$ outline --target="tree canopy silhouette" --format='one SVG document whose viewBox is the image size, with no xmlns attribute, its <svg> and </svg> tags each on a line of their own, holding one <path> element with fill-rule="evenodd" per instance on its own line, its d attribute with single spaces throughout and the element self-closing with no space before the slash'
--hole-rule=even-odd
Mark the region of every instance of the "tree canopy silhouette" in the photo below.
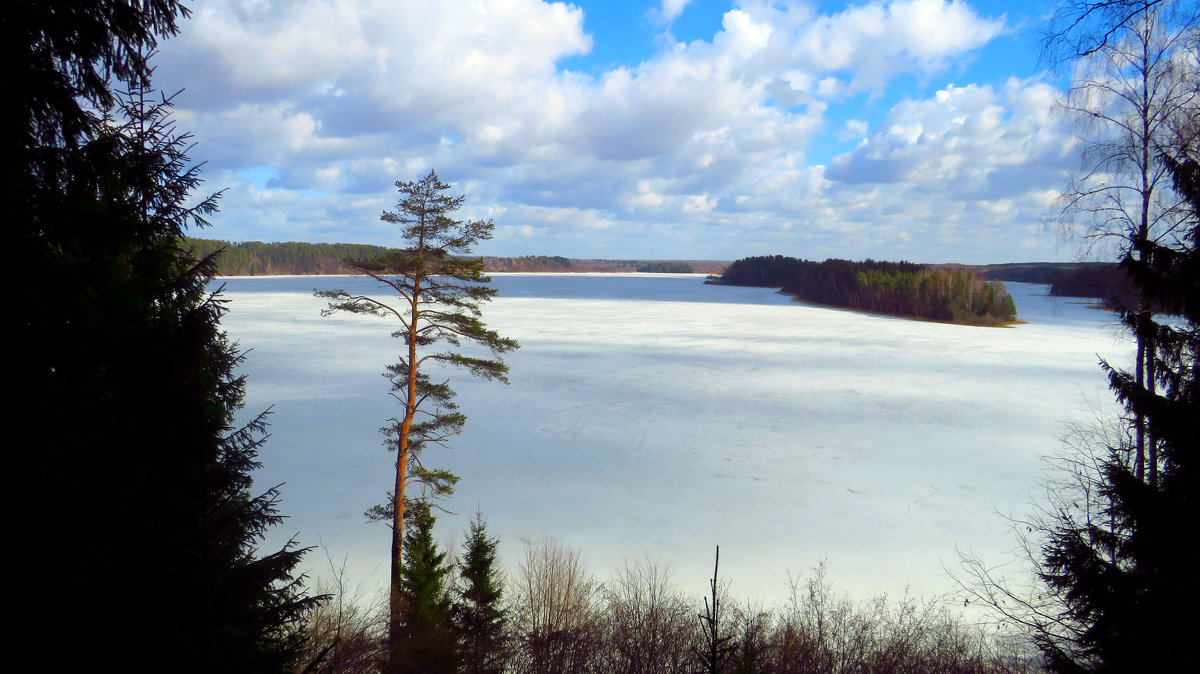
<svg viewBox="0 0 1200 674">
<path fill-rule="evenodd" d="M 296 623 L 311 604 L 293 570 L 303 552 L 292 546 L 261 556 L 256 548 L 267 528 L 279 521 L 274 488 L 253 496 L 251 474 L 265 433 L 264 415 L 236 426 L 245 383 L 235 370 L 241 356 L 220 329 L 223 301 L 209 289 L 214 258 L 194 259 L 181 248 L 182 235 L 216 210 L 216 196 L 189 201 L 201 178 L 185 153 L 191 142 L 169 121 L 170 102 L 152 91 L 149 57 L 158 37 L 172 35 L 186 11 L 178 2 L 89 1 L 10 2 L 0 23 L 6 76 L 3 136 L 5 239 L 15 260 L 7 268 L 15 352 L 11 374 L 22 387 L 9 409 L 23 428 L 14 473 L 25 483 L 28 514 L 19 521 L 21 546 L 35 556 L 24 625 L 55 648 L 51 668 L 69 671 L 271 672 L 287 670 L 301 645 Z"/>
</svg>

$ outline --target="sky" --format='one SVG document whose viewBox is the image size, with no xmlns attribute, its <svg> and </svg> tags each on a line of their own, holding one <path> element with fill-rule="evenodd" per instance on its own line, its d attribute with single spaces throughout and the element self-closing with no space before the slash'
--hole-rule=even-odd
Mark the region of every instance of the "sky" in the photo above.
<svg viewBox="0 0 1200 674">
<path fill-rule="evenodd" d="M 235 241 L 343 242 L 403 246 L 399 230 L 378 217 L 397 203 L 396 181 L 417 181 L 431 170 L 466 198 L 460 217 L 493 220 L 495 236 L 474 248 L 484 256 L 557 255 L 580 258 L 731 259 L 761 254 L 973 263 L 1074 260 L 1079 245 L 1062 241 L 1048 217 L 1068 174 L 1081 166 L 1072 124 L 1055 107 L 1069 83 L 1038 58 L 1050 0 L 1020 2 L 915 0 L 853 2 L 676 0 L 551 2 L 529 0 L 193 0 L 179 35 L 160 44 L 154 85 L 174 98 L 177 127 L 194 135 L 191 160 L 204 163 L 205 190 L 224 190 L 220 211 L 197 236 Z"/>
</svg>

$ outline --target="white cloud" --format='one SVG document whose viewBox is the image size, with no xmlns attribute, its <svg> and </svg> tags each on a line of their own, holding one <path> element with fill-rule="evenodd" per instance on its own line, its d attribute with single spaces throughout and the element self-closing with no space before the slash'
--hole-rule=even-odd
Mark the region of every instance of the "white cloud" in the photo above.
<svg viewBox="0 0 1200 674">
<path fill-rule="evenodd" d="M 990 86 L 946 87 L 925 100 L 904 100 L 890 111 L 886 123 L 853 151 L 836 157 L 827 174 L 831 179 L 847 183 L 901 183 L 948 191 L 964 198 L 1022 193 L 1039 184 L 1054 184 L 1064 170 L 1073 168 L 1071 131 L 1051 114 L 1056 91 L 1041 82 L 1010 79 L 999 91 Z"/>
<path fill-rule="evenodd" d="M 680 15 L 691 0 L 662 0 L 661 7 L 659 11 L 660 20 L 668 23 L 672 21 Z"/>
<path fill-rule="evenodd" d="M 1063 135 L 1049 117 L 1053 88 L 1018 80 L 1002 87 L 959 85 L 903 101 L 879 124 L 859 116 L 829 120 L 830 108 L 866 94 L 878 98 L 898 76 L 932 77 L 1004 31 L 1004 20 L 983 17 L 965 3 L 928 0 L 876 1 L 824 16 L 808 3 L 742 2 L 722 16 L 721 30 L 707 40 L 670 44 L 645 61 L 592 75 L 560 69 L 562 60 L 592 49 L 580 6 L 531 0 L 464 1 L 324 0 L 248 4 L 229 0 L 200 0 L 181 37 L 165 43 L 158 78 L 165 88 L 187 87 L 178 119 L 200 142 L 194 156 L 210 161 L 212 183 L 227 176 L 234 182 L 214 237 L 397 242 L 376 218 L 392 199 L 392 181 L 414 178 L 431 168 L 466 192 L 479 217 L 497 214 L 496 252 L 618 256 L 685 255 L 671 247 L 687 242 L 700 258 L 769 252 L 844 255 L 844 241 L 921 246 L 920 227 L 954 228 L 981 212 L 993 221 L 1027 215 L 1035 186 L 1064 162 Z M 826 166 L 809 165 L 811 141 L 824 132 L 844 141 L 865 138 L 863 145 Z M 273 167 L 278 177 L 260 190 L 236 172 L 260 166 Z M 678 17 L 688 3 L 664 1 L 662 16 Z M 237 227 L 258 228 L 253 236 L 231 234 Z"/>
<path fill-rule="evenodd" d="M 1004 20 L 982 17 L 964 2 L 939 0 L 877 1 L 849 7 L 837 14 L 819 16 L 808 3 L 780 5 L 764 0 L 742 4 L 743 13 L 774 26 L 774 43 L 765 67 L 775 68 L 786 65 L 814 72 L 844 74 L 848 93 L 881 90 L 889 80 L 903 73 L 912 72 L 927 76 L 946 68 L 953 59 L 961 58 L 1003 33 Z"/>
<path fill-rule="evenodd" d="M 954 259 L 954 251 L 975 250 L 995 261 L 1020 229 L 1038 221 L 1047 205 L 1046 193 L 1056 193 L 1065 173 L 1076 165 L 1070 130 L 1052 115 L 1054 89 L 1037 81 L 1011 79 L 998 89 L 988 86 L 947 87 L 924 99 L 903 101 L 892 109 L 886 121 L 855 149 L 836 158 L 823 175 L 832 182 L 827 194 L 845 216 L 872 224 L 873 234 L 882 244 L 891 239 L 895 251 L 944 249 L 940 259 Z"/>
<path fill-rule="evenodd" d="M 863 120 L 853 119 L 847 119 L 844 123 L 844 127 L 834 135 L 838 140 L 845 141 L 857 138 L 863 138 L 867 133 L 869 126 L 867 122 Z"/>
</svg>

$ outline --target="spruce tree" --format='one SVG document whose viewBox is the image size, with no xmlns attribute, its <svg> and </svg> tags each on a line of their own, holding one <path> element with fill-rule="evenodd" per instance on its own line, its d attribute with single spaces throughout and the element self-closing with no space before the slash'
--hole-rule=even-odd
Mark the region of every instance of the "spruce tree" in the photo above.
<svg viewBox="0 0 1200 674">
<path fill-rule="evenodd" d="M 456 671 L 455 656 L 455 643 L 449 582 L 452 569 L 446 560 L 446 553 L 438 548 L 433 532 L 436 519 L 429 504 L 423 501 L 409 503 L 409 526 L 405 533 L 404 565 L 401 574 L 400 599 L 400 633 L 385 671 L 409 674 L 451 674 Z"/>
<path fill-rule="evenodd" d="M 1191 671 L 1195 661 L 1194 638 L 1200 627 L 1195 608 L 1200 599 L 1200 578 L 1196 573 L 1200 542 L 1195 530 L 1200 519 L 1200 164 L 1195 153 L 1182 157 L 1164 156 L 1190 212 L 1186 229 L 1172 246 L 1145 240 L 1120 263 L 1139 291 L 1139 306 L 1152 305 L 1176 318 L 1163 320 L 1131 306 L 1122 311 L 1122 320 L 1134 334 L 1149 337 L 1153 382 L 1106 364 L 1112 388 L 1133 419 L 1144 420 L 1158 447 L 1144 473 L 1141 469 L 1134 443 L 1111 447 L 1095 483 L 1103 517 L 1084 522 L 1064 513 L 1046 546 L 1042 580 L 1065 601 L 1062 621 L 1077 626 L 1073 640 L 1048 638 L 1053 632 L 1043 632 L 1039 641 L 1052 669 L 1061 672 Z"/>
<path fill-rule="evenodd" d="M 459 564 L 459 585 L 455 607 L 455 623 L 459 636 L 459 650 L 460 670 L 467 674 L 499 674 L 504 671 L 508 647 L 506 633 L 507 612 L 502 605 L 503 584 L 496 564 L 498 539 L 488 535 L 483 515 L 477 512 L 470 525 L 465 550 Z"/>
<path fill-rule="evenodd" d="M 302 552 L 291 547 L 261 557 L 255 548 L 266 528 L 279 521 L 274 488 L 252 497 L 250 472 L 265 434 L 263 415 L 235 427 L 245 384 L 235 370 L 241 356 L 219 328 L 223 300 L 209 289 L 215 259 L 194 259 L 179 247 L 185 228 L 200 226 L 217 205 L 214 197 L 188 204 L 200 176 L 185 154 L 189 139 L 173 130 L 168 103 L 152 91 L 148 55 L 159 35 L 171 35 L 184 9 L 175 2 L 18 2 L 6 8 L 2 22 L 9 100 L 4 107 L 4 199 L 16 351 L 11 373 L 24 387 L 10 408 L 24 432 L 16 472 L 26 487 L 28 513 L 18 525 L 21 546 L 36 555 L 23 624 L 54 647 L 40 666 L 63 671 L 286 672 L 301 645 L 296 623 L 315 599 L 306 598 L 293 570 Z"/>
</svg>

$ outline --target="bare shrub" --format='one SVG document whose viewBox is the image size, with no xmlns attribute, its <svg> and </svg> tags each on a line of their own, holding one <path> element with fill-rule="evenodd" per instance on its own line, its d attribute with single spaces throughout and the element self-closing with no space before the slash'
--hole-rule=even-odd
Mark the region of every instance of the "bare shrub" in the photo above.
<svg viewBox="0 0 1200 674">
<path fill-rule="evenodd" d="M 974 605 L 986 611 L 995 626 L 1008 632 L 1012 641 L 1032 642 L 1037 650 L 1061 653 L 1075 661 L 1085 661 L 1085 635 L 1088 625 L 1072 613 L 1067 591 L 1041 581 L 1053 571 L 1046 564 L 1044 546 L 1058 534 L 1068 532 L 1111 531 L 1116 525 L 1104 494 L 1104 465 L 1110 461 L 1136 462 L 1136 441 L 1128 419 L 1107 418 L 1100 409 L 1093 409 L 1089 418 L 1067 420 L 1061 454 L 1045 458 L 1049 476 L 1042 481 L 1043 495 L 1035 504 L 1032 512 L 1019 519 L 1010 518 L 1010 526 L 1018 547 L 1016 556 L 998 563 L 960 552 L 959 568 L 949 570 L 964 596 Z M 1115 559 L 1116 549 L 1108 548 L 1106 557 Z"/>
<path fill-rule="evenodd" d="M 772 634 L 768 651 L 770 658 L 769 668 L 759 670 L 782 674 L 832 674 L 878 672 L 901 674 L 931 673 L 994 674 L 1034 671 L 1020 648 L 991 637 L 981 626 L 970 624 L 950 612 L 943 602 L 918 600 L 906 595 L 899 601 L 889 601 L 885 595 L 858 604 L 842 593 L 835 593 L 825 578 L 825 567 L 822 563 L 805 583 L 793 581 L 791 597 L 778 619 Z"/>
<path fill-rule="evenodd" d="M 1036 670 L 1037 659 L 1026 641 L 1008 640 L 989 626 L 967 622 L 943 601 L 918 599 L 906 594 L 895 601 L 883 595 L 858 602 L 829 584 L 823 563 L 805 578 L 791 580 L 791 596 L 773 610 L 733 600 L 728 585 L 719 584 L 706 605 L 699 597 L 683 595 L 672 585 L 667 567 L 647 560 L 620 566 L 603 586 L 587 572 L 578 551 L 551 538 L 529 545 L 507 589 L 508 632 L 496 645 L 498 658 L 514 674 L 688 674 L 699 671 L 739 674 L 1025 674 Z M 319 583 L 318 591 L 333 598 L 313 611 L 309 619 L 310 645 L 301 665 L 321 674 L 363 674 L 381 671 L 387 660 L 387 601 L 382 592 L 371 597 L 345 582 L 344 566 Z M 707 643 L 702 632 L 703 606 L 719 608 L 717 659 L 703 659 Z"/>
<path fill-rule="evenodd" d="M 698 635 L 692 604 L 671 585 L 667 567 L 646 560 L 632 564 L 626 563 L 614 579 L 605 584 L 602 589 L 601 622 L 603 645 L 598 655 L 598 670 L 614 674 L 684 674 L 689 671 L 690 645 Z"/>
<path fill-rule="evenodd" d="M 544 540 L 526 547 L 525 556 L 518 569 L 516 581 L 511 584 L 511 595 L 515 651 L 511 662 L 513 670 L 520 674 L 561 674 L 593 671 L 594 654 L 599 642 L 599 627 L 595 604 L 598 586 L 584 568 L 578 552 L 553 539 Z"/>
<path fill-rule="evenodd" d="M 381 671 L 387 659 L 388 604 L 382 589 L 370 593 L 359 586 L 347 583 L 345 561 L 338 567 L 330 560 L 331 575 L 318 580 L 317 593 L 330 595 L 330 599 L 311 610 L 307 617 L 308 644 L 296 670 L 320 674 L 362 674 Z"/>
</svg>

